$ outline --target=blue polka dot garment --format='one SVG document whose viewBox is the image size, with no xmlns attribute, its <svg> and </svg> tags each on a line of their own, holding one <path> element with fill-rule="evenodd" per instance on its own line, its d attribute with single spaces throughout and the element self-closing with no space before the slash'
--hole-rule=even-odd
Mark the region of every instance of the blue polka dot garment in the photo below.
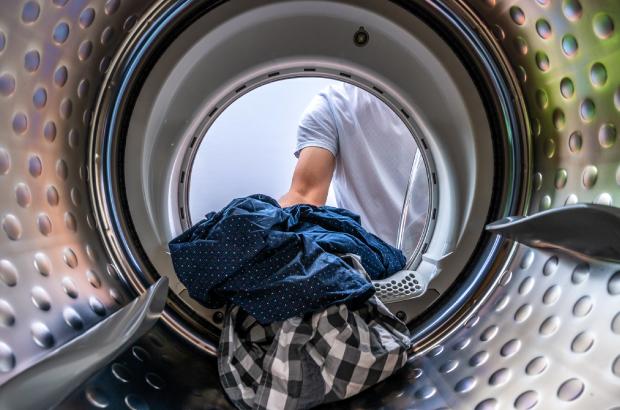
<svg viewBox="0 0 620 410">
<path fill-rule="evenodd" d="M 354 309 L 362 304 L 375 293 L 373 286 L 364 274 L 354 269 L 337 256 L 351 253 L 360 256 L 362 264 L 372 279 L 382 279 L 404 268 L 405 258 L 401 252 L 362 228 L 359 216 L 345 209 L 326 206 L 296 205 L 282 209 L 276 200 L 266 195 L 257 194 L 248 197 L 235 199 L 219 212 L 211 212 L 201 221 L 169 243 L 173 264 L 178 277 L 186 286 L 191 296 L 209 308 L 218 308 L 227 303 L 238 305 L 264 325 L 309 313 L 320 311 L 331 305 L 343 303 Z"/>
</svg>

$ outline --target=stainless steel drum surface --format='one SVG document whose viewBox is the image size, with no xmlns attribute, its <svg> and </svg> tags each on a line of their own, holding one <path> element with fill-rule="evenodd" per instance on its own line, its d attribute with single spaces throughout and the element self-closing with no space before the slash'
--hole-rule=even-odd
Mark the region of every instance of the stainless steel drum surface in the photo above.
<svg viewBox="0 0 620 410">
<path fill-rule="evenodd" d="M 133 298 L 105 251 L 91 207 L 86 157 L 92 110 L 105 72 L 122 41 L 152 2 L 140 0 L 4 0 L 0 13 L 0 180 L 3 195 L 0 206 L 0 385 L 107 317 Z M 466 323 L 423 355 L 413 357 L 405 369 L 370 390 L 330 408 L 441 409 L 620 409 L 620 267 L 616 264 L 519 246 L 510 266 L 502 273 L 491 295 Z M 529 213 L 580 202 L 616 205 L 620 202 L 620 151 L 617 145 L 617 128 L 620 117 L 620 41 L 620 5 L 617 1 L 555 0 L 471 0 L 466 3 L 495 35 L 520 81 L 531 125 L 533 177 Z M 58 408 L 200 409 L 231 408 L 219 387 L 215 360 L 159 326 L 74 391 Z"/>
</svg>

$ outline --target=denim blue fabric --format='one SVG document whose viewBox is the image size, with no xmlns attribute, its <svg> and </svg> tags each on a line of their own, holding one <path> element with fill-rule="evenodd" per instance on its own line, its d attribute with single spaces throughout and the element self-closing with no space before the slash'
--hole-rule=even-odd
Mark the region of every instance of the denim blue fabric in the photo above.
<svg viewBox="0 0 620 410">
<path fill-rule="evenodd" d="M 187 288 L 191 296 L 209 308 L 218 308 L 229 302 L 239 306 L 263 325 L 323 310 L 330 305 L 344 303 L 355 310 L 374 294 L 373 285 L 364 273 L 352 268 L 337 255 L 350 253 L 359 255 L 363 265 L 371 279 L 382 279 L 404 268 L 405 258 L 401 252 L 362 228 L 359 216 L 347 210 L 328 206 L 318 207 L 304 204 L 281 208 L 276 200 L 266 195 L 259 194 L 236 199 L 219 212 L 211 212 L 201 221 L 169 243 L 174 268 L 179 278 Z"/>
</svg>

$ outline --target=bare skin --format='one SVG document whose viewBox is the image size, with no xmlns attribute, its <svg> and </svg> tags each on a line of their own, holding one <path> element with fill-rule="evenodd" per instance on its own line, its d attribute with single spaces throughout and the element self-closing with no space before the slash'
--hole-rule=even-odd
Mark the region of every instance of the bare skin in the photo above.
<svg viewBox="0 0 620 410">
<path fill-rule="evenodd" d="M 288 192 L 279 199 L 279 202 L 282 207 L 286 207 L 298 204 L 309 204 L 317 206 L 325 205 L 331 181 L 335 166 L 335 157 L 329 150 L 317 147 L 307 147 L 301 150 L 293 175 L 291 185 Z"/>
</svg>

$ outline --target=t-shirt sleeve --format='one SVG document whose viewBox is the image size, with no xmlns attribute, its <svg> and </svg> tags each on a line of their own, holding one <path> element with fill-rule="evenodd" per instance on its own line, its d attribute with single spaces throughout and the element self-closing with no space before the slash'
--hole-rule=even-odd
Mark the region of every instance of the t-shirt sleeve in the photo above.
<svg viewBox="0 0 620 410">
<path fill-rule="evenodd" d="M 336 157 L 338 153 L 338 134 L 334 116 L 330 107 L 329 98 L 326 92 L 321 92 L 313 98 L 305 110 L 299 123 L 297 134 L 297 142 L 294 154 L 297 158 L 302 149 L 308 147 L 320 147 L 328 150 Z"/>
</svg>

